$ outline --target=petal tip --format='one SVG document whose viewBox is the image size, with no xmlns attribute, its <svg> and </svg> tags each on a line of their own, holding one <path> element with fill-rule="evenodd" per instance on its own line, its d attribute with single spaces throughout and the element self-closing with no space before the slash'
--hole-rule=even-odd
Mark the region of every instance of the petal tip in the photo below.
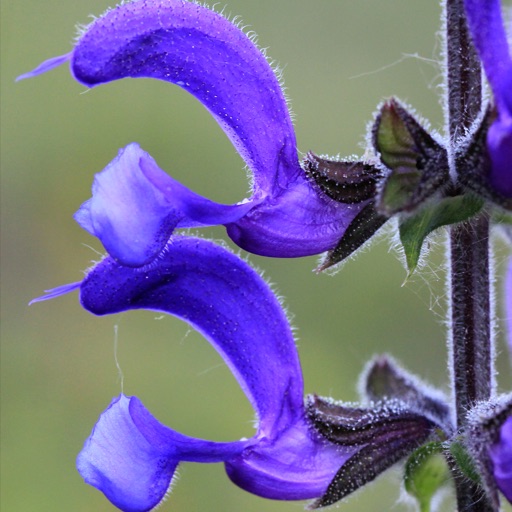
<svg viewBox="0 0 512 512">
<path fill-rule="evenodd" d="M 40 64 L 34 69 L 26 73 L 20 75 L 16 77 L 15 82 L 21 81 L 25 79 L 34 77 L 47 72 L 61 65 L 65 62 L 70 60 L 72 53 L 70 53 L 59 56 L 46 60 Z"/>
<path fill-rule="evenodd" d="M 77 282 L 71 283 L 54 288 L 45 291 L 45 295 L 32 299 L 28 304 L 29 306 L 35 303 L 44 301 L 49 300 L 68 293 L 80 287 L 82 282 L 81 281 Z"/>
</svg>

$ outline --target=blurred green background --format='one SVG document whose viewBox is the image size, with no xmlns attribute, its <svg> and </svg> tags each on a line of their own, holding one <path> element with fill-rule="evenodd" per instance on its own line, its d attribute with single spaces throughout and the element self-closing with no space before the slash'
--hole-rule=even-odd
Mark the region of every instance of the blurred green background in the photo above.
<svg viewBox="0 0 512 512">
<path fill-rule="evenodd" d="M 169 173 L 195 190 L 221 202 L 239 201 L 248 189 L 242 161 L 205 109 L 176 86 L 149 80 L 126 80 L 88 91 L 71 79 L 65 66 L 35 79 L 15 84 L 14 79 L 43 60 L 70 51 L 77 23 L 89 23 L 91 14 L 101 14 L 110 4 L 109 0 L 3 1 L 1 14 L 2 284 L 1 511 L 114 511 L 99 492 L 84 484 L 75 469 L 74 460 L 98 416 L 121 388 L 114 357 L 115 325 L 118 333 L 117 358 L 124 374 L 124 392 L 137 395 L 160 420 L 187 434 L 218 440 L 231 440 L 251 435 L 253 413 L 230 373 L 208 344 L 176 319 L 147 312 L 132 312 L 114 317 L 95 318 L 81 309 L 74 294 L 28 307 L 27 303 L 45 289 L 76 280 L 102 250 L 101 245 L 76 225 L 71 215 L 90 194 L 91 179 L 129 142 L 138 141 Z M 225 12 L 238 15 L 259 35 L 259 43 L 281 65 L 294 116 L 300 150 L 333 155 L 363 154 L 366 129 L 378 102 L 394 94 L 413 105 L 437 129 L 442 129 L 439 7 L 437 1 L 379 0 L 356 2 L 348 0 L 229 0 Z M 250 256 L 250 261 L 264 271 L 281 295 L 297 330 L 297 339 L 308 391 L 345 400 L 357 400 L 357 378 L 366 361 L 375 353 L 390 352 L 420 376 L 445 389 L 448 383 L 443 322 L 445 295 L 442 266 L 442 235 L 431 240 L 431 258 L 416 278 L 403 286 L 406 274 L 388 237 L 381 237 L 333 276 L 312 273 L 318 259 L 274 260 Z M 271 502 L 245 493 L 230 483 L 221 465 L 184 464 L 172 495 L 161 511 L 301 511 L 304 504 Z M 342 511 L 407 510 L 400 501 L 399 469 L 395 469 L 339 507 Z M 510 388 L 511 381 L 507 355 L 500 354 L 500 388 Z M 505 256 L 502 248 L 496 259 L 499 273 Z M 212 229 L 211 236 L 225 238 L 224 229 Z M 500 353 L 504 347 L 499 324 Z"/>
</svg>

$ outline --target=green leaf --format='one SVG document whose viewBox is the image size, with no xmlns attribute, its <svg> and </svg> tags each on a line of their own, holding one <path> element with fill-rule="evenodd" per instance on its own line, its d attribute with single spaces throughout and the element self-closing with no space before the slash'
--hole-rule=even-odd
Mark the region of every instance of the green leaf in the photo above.
<svg viewBox="0 0 512 512">
<path fill-rule="evenodd" d="M 473 460 L 463 445 L 459 442 L 456 441 L 450 444 L 450 453 L 461 471 L 465 476 L 475 483 L 481 484 L 481 479 Z"/>
<path fill-rule="evenodd" d="M 436 229 L 442 226 L 458 223 L 467 220 L 478 213 L 484 205 L 484 200 L 472 194 L 468 194 L 461 196 L 447 197 L 436 203 L 428 205 L 413 215 L 404 219 L 400 222 L 399 229 L 401 242 L 404 248 L 409 275 L 413 273 L 417 266 L 425 238 Z"/>
<path fill-rule="evenodd" d="M 432 442 L 422 446 L 413 452 L 406 462 L 405 467 L 404 483 L 406 491 L 418 501 L 419 507 L 421 512 L 430 512 L 430 507 L 432 499 L 437 491 L 450 479 L 450 473 L 445 459 L 442 453 L 444 445 L 440 442 Z"/>
</svg>

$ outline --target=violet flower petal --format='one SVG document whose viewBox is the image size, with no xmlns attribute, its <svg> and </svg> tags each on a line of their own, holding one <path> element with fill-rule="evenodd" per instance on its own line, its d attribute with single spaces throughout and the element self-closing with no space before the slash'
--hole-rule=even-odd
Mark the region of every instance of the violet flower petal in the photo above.
<svg viewBox="0 0 512 512">
<path fill-rule="evenodd" d="M 175 228 L 187 228 L 222 224 L 226 225 L 229 236 L 241 247 L 251 252 L 267 256 L 292 257 L 315 254 L 335 246 L 350 221 L 360 210 L 359 205 L 342 205 L 318 193 L 305 176 L 301 176 L 277 197 L 264 200 L 249 200 L 233 205 L 222 205 L 211 201 L 191 191 L 161 170 L 151 156 L 134 143 L 119 151 L 118 155 L 94 180 L 92 198 L 83 204 L 75 215 L 77 222 L 90 233 L 99 238 L 110 255 L 126 266 L 141 266 L 153 260 L 161 251 Z"/>
<path fill-rule="evenodd" d="M 498 113 L 498 117 L 489 130 L 487 141 L 491 162 L 490 180 L 495 189 L 507 197 L 512 197 L 512 59 L 502 16 L 500 0 L 465 0 L 468 23 L 475 45 L 483 64 L 484 69 L 493 93 Z"/>
<path fill-rule="evenodd" d="M 295 136 L 284 96 L 278 80 L 263 54 L 242 31 L 221 15 L 193 2 L 177 0 L 140 0 L 118 6 L 97 19 L 83 32 L 72 53 L 71 70 L 78 81 L 89 87 L 127 77 L 146 77 L 164 80 L 178 85 L 196 97 L 213 115 L 254 173 L 255 181 L 258 189 L 269 194 L 275 187 L 285 187 L 288 181 L 302 172 L 297 160 Z M 35 76 L 56 65 L 50 60 L 22 77 Z"/>
<path fill-rule="evenodd" d="M 162 311 L 179 317 L 203 334 L 221 355 L 235 375 L 259 416 L 260 430 L 272 438 L 282 422 L 287 426 L 300 416 L 303 406 L 303 384 L 298 356 L 290 327 L 276 297 L 257 273 L 235 255 L 211 242 L 195 238 L 175 236 L 159 258 L 152 263 L 148 269 L 136 269 L 120 265 L 110 258 L 103 260 L 85 278 L 81 287 L 81 302 L 85 309 L 97 315 L 109 314 L 140 308 Z"/>
<path fill-rule="evenodd" d="M 501 427 L 499 440 L 490 448 L 490 454 L 493 465 L 493 471 L 496 483 L 498 487 L 510 503 L 512 503 L 512 417 L 509 417 Z"/>
<path fill-rule="evenodd" d="M 273 257 L 299 257 L 313 255 L 333 249 L 337 244 L 352 221 L 367 203 L 355 204 L 341 204 L 330 199 L 309 182 L 305 176 L 301 175 L 279 196 L 271 198 L 257 205 L 237 221 L 226 225 L 228 235 L 238 246 L 254 254 Z"/>
<path fill-rule="evenodd" d="M 151 510 L 162 501 L 169 489 L 176 469 L 180 461 L 210 462 L 221 462 L 241 452 L 249 442 L 218 443 L 191 438 L 183 435 L 159 423 L 145 408 L 137 398 L 121 395 L 112 401 L 109 407 L 102 414 L 77 459 L 77 469 L 87 483 L 101 490 L 115 506 L 126 512 L 143 512 Z"/>
<path fill-rule="evenodd" d="M 141 0 L 120 5 L 94 21 L 82 34 L 71 55 L 71 70 L 77 80 L 89 87 L 127 77 L 150 77 L 177 84 L 198 99 L 211 113 L 231 140 L 254 175 L 252 198 L 244 203 L 248 213 L 243 217 L 242 209 L 216 204 L 192 193 L 174 181 L 171 190 L 178 195 L 166 194 L 167 205 L 173 212 L 166 218 L 167 209 L 148 212 L 149 220 L 141 220 L 140 227 L 161 225 L 155 240 L 153 229 L 137 234 L 138 244 L 131 255 L 129 246 L 133 237 L 120 237 L 128 226 L 106 227 L 105 208 L 100 205 L 100 219 L 95 219 L 96 208 L 78 216 L 81 223 L 89 230 L 93 224 L 101 234 L 108 250 L 123 263 L 137 266 L 157 256 L 163 240 L 175 227 L 187 226 L 193 221 L 184 217 L 182 224 L 175 224 L 189 199 L 196 210 L 195 226 L 215 223 L 227 225 L 230 236 L 246 250 L 267 256 L 293 257 L 317 254 L 335 247 L 347 227 L 361 209 L 363 205 L 342 205 L 325 196 L 316 185 L 308 181 L 298 161 L 296 140 L 286 102 L 278 80 L 263 54 L 243 32 L 222 16 L 195 3 L 176 0 Z M 35 76 L 58 64 L 52 59 L 22 77 Z M 206 214 L 210 209 L 227 214 L 225 218 Z M 69 56 L 63 56 L 58 62 L 64 62 Z M 108 166 L 120 166 L 119 161 Z"/>
<path fill-rule="evenodd" d="M 282 432 L 276 440 L 263 439 L 258 443 L 245 449 L 241 454 L 226 462 L 226 470 L 231 480 L 240 487 L 249 492 L 267 498 L 281 500 L 301 500 L 319 497 L 323 494 L 339 469 L 359 448 L 347 448 L 335 445 L 320 437 L 303 415 L 301 418 Z"/>
<path fill-rule="evenodd" d="M 306 419 L 303 398 L 303 384 L 298 357 L 289 325 L 277 299 L 260 276 L 236 256 L 208 241 L 186 237 L 173 237 L 163 253 L 147 268 L 136 269 L 119 265 L 111 258 L 107 258 L 93 268 L 81 285 L 81 302 L 87 310 L 100 315 L 141 308 L 166 312 L 180 317 L 202 333 L 218 351 L 232 371 L 257 412 L 259 422 L 256 434 L 241 450 L 224 459 L 230 478 L 242 488 L 265 497 L 280 499 L 307 499 L 320 496 L 325 490 L 338 469 L 355 452 L 355 448 L 345 449 L 320 438 Z M 176 457 L 174 449 L 163 443 L 161 453 L 171 452 L 173 460 L 201 460 L 199 445 L 191 444 L 192 455 L 187 455 L 186 446 L 191 442 L 187 438 Z M 136 418 L 130 406 L 130 413 L 138 431 L 143 432 L 148 423 L 142 411 Z M 165 434 L 145 434 L 148 439 L 167 438 Z M 218 457 L 226 455 L 222 446 Z"/>
<path fill-rule="evenodd" d="M 468 23 L 475 46 L 479 54 L 485 69 L 486 75 L 493 91 L 505 91 L 503 80 L 507 72 L 512 66 L 512 59 L 509 52 L 507 37 L 502 16 L 500 0 L 465 0 Z M 500 93 L 495 100 L 501 103 L 503 99 Z"/>
<path fill-rule="evenodd" d="M 92 198 L 82 205 L 74 217 L 81 227 L 100 239 L 109 254 L 124 265 L 133 266 L 141 266 L 151 261 L 163 249 L 175 227 L 196 227 L 226 223 L 237 219 L 244 215 L 254 204 L 248 202 L 237 205 L 220 205 L 198 195 L 188 189 L 162 171 L 150 155 L 140 149 L 137 144 L 133 143 L 120 151 L 118 156 L 100 173 L 94 178 Z"/>
</svg>

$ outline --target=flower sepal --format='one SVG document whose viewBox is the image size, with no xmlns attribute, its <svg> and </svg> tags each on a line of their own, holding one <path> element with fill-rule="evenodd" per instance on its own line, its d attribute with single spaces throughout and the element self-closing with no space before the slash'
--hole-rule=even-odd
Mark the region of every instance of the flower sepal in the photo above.
<svg viewBox="0 0 512 512">
<path fill-rule="evenodd" d="M 390 216 L 397 213 L 414 211 L 437 192 L 443 189 L 449 182 L 449 172 L 447 152 L 444 147 L 433 138 L 427 131 L 396 99 L 392 98 L 383 104 L 373 126 L 372 135 L 374 149 L 379 154 L 381 162 L 389 171 L 380 186 L 380 190 L 377 199 L 377 209 L 383 214 Z"/>
<path fill-rule="evenodd" d="M 328 251 L 317 271 L 323 271 L 343 261 L 357 250 L 373 237 L 376 233 L 387 221 L 388 217 L 379 213 L 376 209 L 374 201 L 370 201 L 355 217 L 350 223 L 346 229 L 342 237 L 334 248 Z"/>
<path fill-rule="evenodd" d="M 419 263 L 424 242 L 428 235 L 440 227 L 465 221 L 478 213 L 484 205 L 484 200 L 473 192 L 465 193 L 464 189 L 451 181 L 446 148 L 433 137 L 405 107 L 393 98 L 383 104 L 376 118 L 372 131 L 373 146 L 380 158 L 382 165 L 389 170 L 379 185 L 376 200 L 376 209 L 380 214 L 389 216 L 398 215 L 400 240 L 403 246 L 408 272 L 412 274 Z"/>
<path fill-rule="evenodd" d="M 424 383 L 420 379 L 403 368 L 391 357 L 387 355 L 379 355 L 368 364 L 360 379 L 360 392 L 362 399 L 368 402 L 376 402 L 384 400 L 398 400 L 404 403 L 432 419 L 436 423 L 441 426 L 444 431 L 448 433 L 453 431 L 453 424 L 447 398 L 443 392 Z"/>
<path fill-rule="evenodd" d="M 495 107 L 489 105 L 481 119 L 478 126 L 470 136 L 459 147 L 455 155 L 456 167 L 458 170 L 458 179 L 461 184 L 487 201 L 507 210 L 512 210 L 512 197 L 508 197 L 502 194 L 493 184 L 491 180 L 492 170 L 492 163 L 488 145 L 489 131 L 495 122 L 497 115 Z"/>
<path fill-rule="evenodd" d="M 334 402 L 335 401 L 314 396 L 308 398 L 307 411 L 310 419 L 320 434 L 330 442 L 342 446 L 361 447 L 340 468 L 322 496 L 310 505 L 310 509 L 316 509 L 334 504 L 359 488 L 373 480 L 387 469 L 405 457 L 440 430 L 434 422 L 409 407 L 406 403 L 395 400 L 388 400 L 370 404 L 367 408 Z"/>
<path fill-rule="evenodd" d="M 364 161 L 337 160 L 322 158 L 309 151 L 303 163 L 304 168 L 308 176 L 321 190 L 325 195 L 339 203 L 350 205 L 360 205 L 360 210 L 351 221 L 336 246 L 328 251 L 323 261 L 317 270 L 322 271 L 344 260 L 356 251 L 376 233 L 389 218 L 375 209 L 375 199 L 378 181 L 382 178 L 382 169 L 372 163 Z"/>
<path fill-rule="evenodd" d="M 373 199 L 376 194 L 376 186 L 380 177 L 382 176 L 382 170 L 369 162 L 361 161 L 339 160 L 328 159 L 318 156 L 309 151 L 304 161 L 304 168 L 306 172 L 322 190 L 326 194 L 332 199 L 344 204 L 358 204 Z"/>
</svg>

